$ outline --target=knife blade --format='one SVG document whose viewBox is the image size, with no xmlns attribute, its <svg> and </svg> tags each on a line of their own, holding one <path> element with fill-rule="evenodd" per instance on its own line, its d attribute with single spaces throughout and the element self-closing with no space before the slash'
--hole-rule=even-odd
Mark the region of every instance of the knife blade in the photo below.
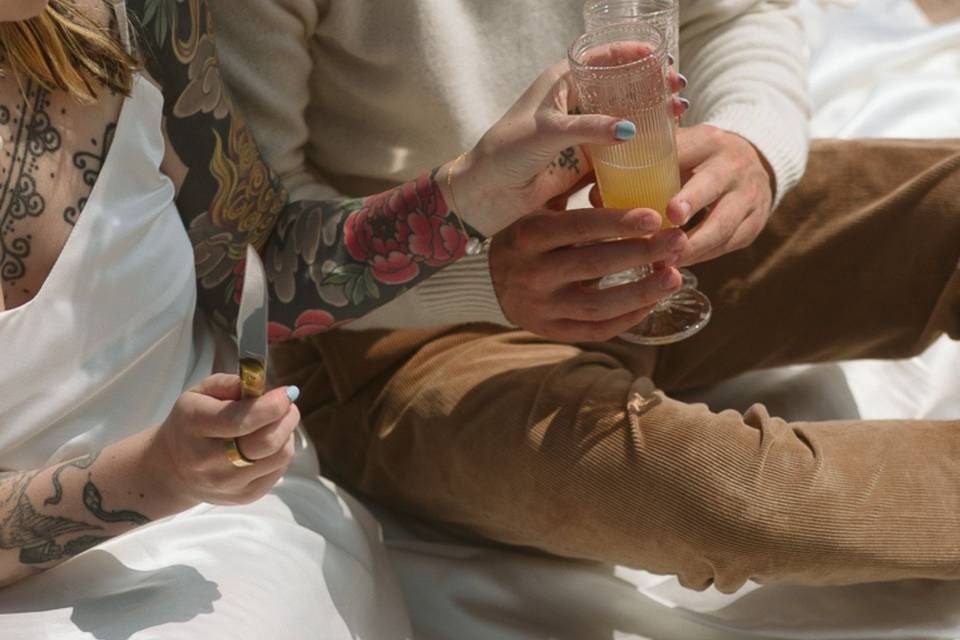
<svg viewBox="0 0 960 640">
<path fill-rule="evenodd" d="M 242 398 L 260 397 L 266 389 L 268 336 L 267 330 L 268 312 L 268 295 L 264 267 L 258 254 L 252 245 L 247 245 L 243 283 L 237 323 L 239 370 L 242 386 Z"/>
</svg>

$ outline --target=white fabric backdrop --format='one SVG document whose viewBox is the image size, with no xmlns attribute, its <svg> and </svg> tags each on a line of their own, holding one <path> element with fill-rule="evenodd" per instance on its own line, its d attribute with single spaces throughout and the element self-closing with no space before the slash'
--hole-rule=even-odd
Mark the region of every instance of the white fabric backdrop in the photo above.
<svg viewBox="0 0 960 640">
<path fill-rule="evenodd" d="M 784 638 L 960 638 L 960 583 L 921 581 L 837 588 L 747 587 L 731 597 L 711 590 L 701 593 L 684 590 L 675 580 L 628 569 L 463 546 L 402 525 L 381 513 L 387 542 L 419 640 L 649 639 L 654 640 L 728 640 L 747 637 Z M 812 131 L 816 137 L 960 137 L 960 21 L 933 28 L 910 0 L 868 0 L 818 3 L 808 0 L 806 7 L 813 58 L 811 84 L 816 110 Z M 890 418 L 960 418 L 960 345 L 942 340 L 920 358 L 892 363 L 867 361 L 787 369 L 744 376 L 699 397 L 715 407 L 743 407 L 759 399 L 767 402 L 775 412 L 788 418 L 823 419 L 838 417 Z"/>
</svg>

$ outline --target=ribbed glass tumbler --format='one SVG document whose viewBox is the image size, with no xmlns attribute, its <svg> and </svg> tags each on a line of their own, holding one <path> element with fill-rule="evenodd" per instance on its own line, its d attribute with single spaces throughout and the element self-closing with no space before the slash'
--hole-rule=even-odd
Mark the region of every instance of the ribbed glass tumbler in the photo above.
<svg viewBox="0 0 960 640">
<path fill-rule="evenodd" d="M 636 125 L 637 133 L 632 140 L 618 145 L 590 147 L 590 152 L 604 206 L 611 208 L 650 208 L 662 215 L 664 230 L 674 226 L 665 215 L 667 204 L 680 188 L 680 176 L 677 158 L 676 130 L 668 78 L 667 39 L 662 30 L 650 23 L 640 21 L 619 23 L 599 28 L 578 38 L 569 49 L 569 61 L 581 111 L 588 113 L 600 113 L 629 120 Z M 619 337 L 629 342 L 651 345 L 672 343 L 694 335 L 708 323 L 712 311 L 709 300 L 694 287 L 685 286 L 681 290 L 658 303 L 641 324 Z M 655 265 L 646 265 L 626 272 L 605 277 L 597 285 L 603 288 L 618 286 L 647 277 L 655 271 Z"/>
</svg>

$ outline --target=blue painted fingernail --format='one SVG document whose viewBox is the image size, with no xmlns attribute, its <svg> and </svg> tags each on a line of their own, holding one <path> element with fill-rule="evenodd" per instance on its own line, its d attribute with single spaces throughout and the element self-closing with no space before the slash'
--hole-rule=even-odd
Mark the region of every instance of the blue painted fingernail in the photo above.
<svg viewBox="0 0 960 640">
<path fill-rule="evenodd" d="M 690 101 L 686 98 L 680 97 L 679 100 L 685 111 L 689 109 L 691 105 Z"/>
<path fill-rule="evenodd" d="M 677 72 L 677 76 L 680 81 L 683 88 L 687 87 L 689 83 L 687 78 L 682 74 Z"/>
<path fill-rule="evenodd" d="M 286 392 L 288 397 L 291 402 L 295 402 L 300 396 L 300 390 L 296 385 L 292 385 L 287 387 Z"/>
<path fill-rule="evenodd" d="M 676 62 L 675 58 L 672 54 L 668 54 L 667 58 L 669 65 L 674 66 Z"/>
<path fill-rule="evenodd" d="M 618 140 L 625 141 L 632 139 L 636 136 L 636 126 L 631 121 L 623 120 L 616 125 L 615 132 L 615 136 Z"/>
</svg>

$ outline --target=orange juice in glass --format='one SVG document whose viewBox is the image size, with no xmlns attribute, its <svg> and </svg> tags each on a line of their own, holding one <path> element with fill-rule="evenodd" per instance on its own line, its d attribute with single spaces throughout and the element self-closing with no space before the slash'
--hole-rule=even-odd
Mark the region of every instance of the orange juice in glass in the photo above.
<svg viewBox="0 0 960 640">
<path fill-rule="evenodd" d="M 593 149 L 593 164 L 603 202 L 605 207 L 626 209 L 640 207 L 652 209 L 660 213 L 663 218 L 663 229 L 675 227 L 666 216 L 666 209 L 669 202 L 680 189 L 680 180 L 675 152 L 645 163 L 639 157 L 642 149 L 632 141 L 613 148 Z M 608 153 L 612 151 L 623 151 L 619 154 Z"/>
</svg>

